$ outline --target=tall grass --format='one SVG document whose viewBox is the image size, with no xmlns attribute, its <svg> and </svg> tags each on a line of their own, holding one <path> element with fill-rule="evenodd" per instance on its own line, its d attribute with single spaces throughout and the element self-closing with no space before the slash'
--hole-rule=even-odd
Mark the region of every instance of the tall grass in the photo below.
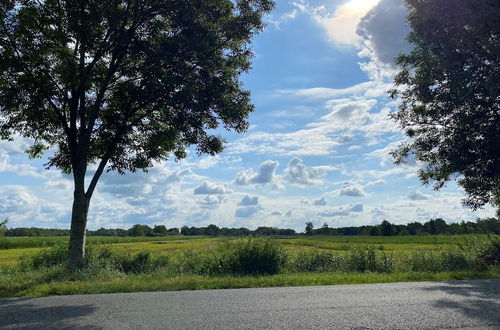
<svg viewBox="0 0 500 330">
<path fill-rule="evenodd" d="M 0 237 L 0 249 L 13 249 L 24 248 L 49 247 L 69 242 L 69 237 L 60 236 L 56 237 Z M 138 237 L 126 237 L 104 236 L 87 236 L 87 242 L 92 243 L 103 243 L 108 244 L 123 243 L 146 242 L 181 240 L 191 240 L 203 238 L 199 236 L 180 236 L 174 235 L 176 236 Z"/>
<path fill-rule="evenodd" d="M 408 253 L 395 253 L 370 245 L 362 247 L 358 246 L 342 252 L 325 251 L 320 249 L 310 249 L 299 251 L 288 251 L 276 240 L 261 238 L 251 238 L 222 242 L 212 248 L 189 249 L 175 254 L 153 254 L 149 252 L 131 253 L 104 244 L 92 243 L 87 246 L 85 264 L 80 271 L 69 271 L 67 267 L 67 244 L 62 243 L 22 257 L 18 265 L 0 268 L 0 296 L 33 294 L 37 290 L 47 293 L 60 293 L 93 292 L 93 285 L 103 292 L 116 292 L 131 291 L 135 287 L 142 292 L 148 288 L 147 278 L 152 282 L 148 289 L 175 287 L 182 288 L 206 288 L 201 283 L 209 283 L 207 287 L 238 287 L 257 286 L 261 283 L 291 285 L 333 284 L 333 279 L 345 283 L 356 283 L 358 277 L 362 282 L 398 280 L 449 279 L 500 276 L 500 267 L 487 261 L 499 253 L 500 239 L 494 238 L 480 238 L 463 243 L 458 251 L 441 250 L 437 251 L 416 251 Z M 135 277 L 141 279 L 138 284 L 133 282 Z M 197 284 L 188 284 L 193 278 Z M 124 285 L 132 285 L 127 289 Z M 59 288 L 53 292 L 51 288 Z"/>
</svg>

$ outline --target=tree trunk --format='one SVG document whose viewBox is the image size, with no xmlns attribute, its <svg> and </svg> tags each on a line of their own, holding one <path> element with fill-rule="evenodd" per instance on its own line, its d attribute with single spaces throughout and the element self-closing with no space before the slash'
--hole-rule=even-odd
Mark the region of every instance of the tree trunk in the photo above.
<svg viewBox="0 0 500 330">
<path fill-rule="evenodd" d="M 90 199 L 86 197 L 84 186 L 84 174 L 74 176 L 75 181 L 74 200 L 72 209 L 71 226 L 69 246 L 69 265 L 71 269 L 80 269 L 83 265 L 85 254 L 86 228 L 87 224 L 87 218 Z"/>
</svg>

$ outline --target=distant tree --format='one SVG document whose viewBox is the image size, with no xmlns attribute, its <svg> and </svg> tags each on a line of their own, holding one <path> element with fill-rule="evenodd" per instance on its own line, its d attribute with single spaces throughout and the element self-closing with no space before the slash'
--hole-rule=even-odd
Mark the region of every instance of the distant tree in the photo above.
<svg viewBox="0 0 500 330">
<path fill-rule="evenodd" d="M 85 239 L 89 204 L 97 183 L 104 171 L 116 170 L 121 174 L 130 171 L 144 170 L 172 155 L 179 159 L 185 157 L 187 146 L 196 145 L 198 153 L 215 154 L 222 151 L 224 139 L 212 133 L 218 126 L 241 133 L 248 128 L 247 117 L 253 109 L 248 92 L 244 90 L 238 79 L 240 74 L 250 69 L 250 42 L 253 36 L 263 29 L 262 16 L 272 10 L 274 3 L 270 0 L 191 0 L 187 1 L 129 0 L 43 0 L 39 1 L 7 0 L 0 3 L 0 137 L 8 140 L 16 133 L 36 141 L 27 151 L 31 157 L 40 157 L 46 149 L 54 151 L 46 165 L 73 174 L 74 188 L 69 249 L 71 267 L 83 266 Z M 85 182 L 90 164 L 96 164 L 90 182 Z"/>
<path fill-rule="evenodd" d="M 380 231 L 380 227 L 378 226 L 372 226 L 369 231 L 369 235 L 374 236 L 379 236 L 381 234 Z"/>
<path fill-rule="evenodd" d="M 455 178 L 467 195 L 464 204 L 476 209 L 490 202 L 498 207 L 500 216 L 500 29 L 500 0 L 406 0 L 409 10 L 408 20 L 412 29 L 408 39 L 414 46 L 410 53 L 399 56 L 396 61 L 402 68 L 395 80 L 396 88 L 391 93 L 392 97 L 402 99 L 399 111 L 393 114 L 393 119 L 399 123 L 408 139 L 393 153 L 396 163 L 401 164 L 411 155 L 425 165 L 417 173 L 424 184 L 433 184 L 436 191 Z"/>
<path fill-rule="evenodd" d="M 421 233 L 423 229 L 423 225 L 419 222 L 412 222 L 407 224 L 407 230 L 410 235 L 416 235 Z"/>
<path fill-rule="evenodd" d="M 3 219 L 5 220 L 0 221 L 0 237 L 4 235 L 7 230 L 7 227 L 8 219 Z"/>
<path fill-rule="evenodd" d="M 448 225 L 446 223 L 443 219 L 439 218 L 435 219 L 432 219 L 429 221 L 423 224 L 423 228 L 427 233 L 435 235 L 436 234 L 443 234 L 447 232 Z"/>
<path fill-rule="evenodd" d="M 392 225 L 389 221 L 385 220 L 383 220 L 380 226 L 380 229 L 381 235 L 386 236 L 391 236 L 396 234 L 396 231 L 394 225 Z"/>
<path fill-rule="evenodd" d="M 314 231 L 314 227 L 312 223 L 313 222 L 306 222 L 305 233 L 307 235 L 312 235 Z"/>
<path fill-rule="evenodd" d="M 145 236 L 144 230 L 143 229 L 141 225 L 137 224 L 138 225 L 135 225 L 128 230 L 129 234 L 129 236 Z"/>
<path fill-rule="evenodd" d="M 205 230 L 205 235 L 212 236 L 218 236 L 220 231 L 219 227 L 213 224 L 208 225 Z"/>
<path fill-rule="evenodd" d="M 155 225 L 153 229 L 154 236 L 155 235 L 159 235 L 161 236 L 166 235 L 168 234 L 168 230 L 167 230 L 166 226 L 162 225 Z"/>
<path fill-rule="evenodd" d="M 147 225 L 146 225 L 137 224 L 133 226 L 128 230 L 129 236 L 153 236 L 153 229 Z"/>
<path fill-rule="evenodd" d="M 175 228 L 172 228 L 168 229 L 168 234 L 173 235 L 178 235 L 180 233 L 179 229 L 174 227 Z"/>
</svg>

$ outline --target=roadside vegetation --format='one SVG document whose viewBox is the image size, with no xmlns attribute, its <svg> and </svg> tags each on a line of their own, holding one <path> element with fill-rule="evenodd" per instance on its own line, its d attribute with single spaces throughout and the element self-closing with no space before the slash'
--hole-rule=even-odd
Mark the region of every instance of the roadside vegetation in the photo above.
<svg viewBox="0 0 500 330">
<path fill-rule="evenodd" d="M 67 243 L 57 244 L 49 248 L 33 249 L 31 253 L 23 255 L 16 264 L 0 266 L 0 296 L 30 296 L 54 294 L 63 294 L 221 288 L 342 284 L 429 280 L 444 280 L 500 277 L 500 237 L 491 235 L 476 236 L 471 235 L 462 237 L 434 236 L 434 242 L 427 236 L 403 237 L 333 237 L 321 236 L 298 238 L 208 238 L 156 241 L 119 244 L 92 243 L 87 247 L 85 263 L 80 271 L 68 271 Z M 140 245 L 145 243 L 159 246 L 171 244 L 185 245 L 180 249 L 154 250 L 135 250 L 124 248 L 125 244 Z M 422 248 L 411 248 L 412 244 Z M 4 250 L 0 253 L 16 250 Z"/>
</svg>

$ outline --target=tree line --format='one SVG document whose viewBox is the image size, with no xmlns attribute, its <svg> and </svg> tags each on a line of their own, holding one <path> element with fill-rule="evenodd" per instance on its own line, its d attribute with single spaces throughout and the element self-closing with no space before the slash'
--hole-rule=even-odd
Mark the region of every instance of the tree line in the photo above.
<svg viewBox="0 0 500 330">
<path fill-rule="evenodd" d="M 500 220 L 495 218 L 478 219 L 475 221 L 447 223 L 442 218 L 435 218 L 424 223 L 414 222 L 406 224 L 393 224 L 384 219 L 379 225 L 372 225 L 354 226 L 334 228 L 325 223 L 322 227 L 314 228 L 313 222 L 306 222 L 305 235 L 341 235 L 390 236 L 403 235 L 474 234 L 500 234 Z M 164 225 L 157 225 L 151 226 L 143 224 L 136 224 L 128 229 L 109 229 L 103 228 L 87 231 L 87 236 L 116 236 L 125 237 L 150 236 L 148 237 L 173 235 L 196 236 L 285 236 L 301 235 L 304 233 L 298 233 L 293 229 L 285 229 L 261 226 L 253 231 L 244 227 L 238 228 L 221 228 L 213 224 L 207 226 L 197 227 L 184 226 L 180 228 L 168 228 Z M 4 229 L 4 235 L 10 237 L 29 236 L 33 237 L 46 236 L 69 236 L 70 231 L 66 229 L 26 228 L 19 228 Z"/>
<path fill-rule="evenodd" d="M 381 236 L 412 235 L 428 235 L 449 234 L 453 235 L 462 234 L 500 234 L 500 220 L 495 218 L 476 219 L 476 222 L 468 221 L 455 222 L 449 224 L 440 218 L 435 218 L 424 223 L 416 222 L 412 222 L 405 225 L 397 224 L 392 224 L 388 221 L 384 220 L 378 225 L 353 226 L 337 228 L 331 228 L 325 223 L 321 228 L 315 228 L 311 222 L 306 222 L 305 235 L 358 235 Z"/>
</svg>

